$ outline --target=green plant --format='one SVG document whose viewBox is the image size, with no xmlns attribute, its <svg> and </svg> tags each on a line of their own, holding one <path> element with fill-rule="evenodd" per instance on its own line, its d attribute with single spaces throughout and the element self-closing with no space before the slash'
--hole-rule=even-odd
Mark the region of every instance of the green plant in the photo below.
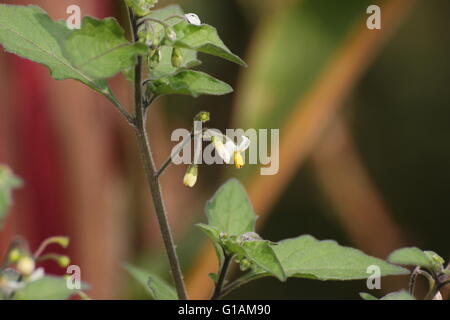
<svg viewBox="0 0 450 320">
<path fill-rule="evenodd" d="M 120 113 L 134 130 L 168 258 L 173 279 L 174 287 L 159 277 L 129 265 L 127 269 L 149 292 L 156 299 L 187 299 L 183 276 L 167 216 L 159 180 L 164 171 L 172 162 L 170 156 L 159 169 L 155 165 L 147 133 L 147 120 L 152 103 L 160 96 L 170 94 L 189 95 L 195 97 L 205 94 L 220 95 L 230 93 L 232 89 L 229 85 L 207 74 L 191 69 L 201 64 L 197 57 L 198 52 L 213 55 L 244 66 L 244 61 L 230 51 L 220 39 L 215 28 L 201 23 L 196 15 L 184 13 L 176 4 L 154 11 L 157 0 L 126 0 L 130 28 L 131 40 L 126 39 L 124 30 L 113 17 L 100 20 L 86 16 L 79 30 L 69 30 L 62 21 L 52 21 L 44 11 L 37 7 L 27 6 L 0 5 L 0 42 L 6 50 L 25 58 L 47 66 L 55 80 L 73 79 L 79 81 L 106 97 Z M 220 270 L 210 276 L 216 287 L 211 299 L 219 299 L 247 282 L 264 277 L 272 276 L 284 282 L 289 276 L 321 280 L 343 280 L 368 279 L 368 266 L 379 267 L 379 276 L 408 274 L 408 270 L 367 255 L 356 249 L 341 246 L 333 241 L 319 241 L 310 235 L 305 235 L 275 243 L 261 238 L 255 231 L 256 216 L 243 187 L 237 180 L 231 179 L 223 185 L 206 205 L 207 224 L 197 225 L 213 242 L 220 264 Z M 108 79 L 121 72 L 134 84 L 134 111 L 131 112 L 118 101 L 108 85 Z M 236 166 L 240 168 L 244 164 L 240 152 L 245 151 L 245 145 L 233 146 L 231 155 L 219 135 L 210 135 L 213 145 L 221 157 L 230 161 L 232 156 Z M 183 182 L 191 187 L 195 185 L 198 173 L 198 165 L 190 165 Z M 231 263 L 237 263 L 243 274 L 233 281 L 228 281 L 227 274 Z M 441 280 L 433 284 L 433 294 L 447 283 L 438 277 L 446 273 L 443 269 L 434 275 Z M 206 123 L 209 119 L 209 114 L 202 112 L 192 120 Z M 197 132 L 193 129 L 191 139 L 196 134 L 206 135 L 208 131 Z M 10 178 L 8 190 L 15 185 Z M 393 259 L 393 263 L 403 262 Z"/>
<path fill-rule="evenodd" d="M 37 265 L 43 261 L 51 260 L 57 263 L 59 267 L 66 268 L 69 264 L 71 260 L 67 256 L 54 253 L 44 253 L 49 245 L 57 245 L 66 249 L 69 244 L 69 238 L 61 236 L 46 238 L 35 251 L 31 252 L 27 241 L 21 237 L 17 237 L 12 240 L 0 266 L 0 300 L 5 299 L 30 300 L 35 299 L 43 299 L 47 300 L 60 299 L 66 299 L 73 295 L 78 294 L 83 297 L 87 297 L 84 293 L 76 289 L 70 289 L 67 285 L 67 281 L 71 280 L 64 277 L 58 277 L 45 274 L 45 269 Z M 0 227 L 2 226 L 8 210 L 11 204 L 11 191 L 22 184 L 21 180 L 13 174 L 11 170 L 6 166 L 0 165 Z M 82 288 L 88 288 L 84 284 Z"/>
</svg>

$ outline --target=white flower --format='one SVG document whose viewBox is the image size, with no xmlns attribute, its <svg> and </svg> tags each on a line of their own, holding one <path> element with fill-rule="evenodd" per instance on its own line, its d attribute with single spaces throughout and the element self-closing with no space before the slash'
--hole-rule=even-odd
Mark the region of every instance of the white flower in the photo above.
<svg viewBox="0 0 450 320">
<path fill-rule="evenodd" d="M 234 163 L 236 168 L 242 168 L 244 164 L 244 160 L 241 154 L 243 152 L 248 148 L 250 144 L 250 140 L 248 137 L 244 136 L 241 137 L 241 141 L 238 146 L 228 137 L 216 131 L 212 130 L 208 130 L 204 133 L 206 138 L 210 138 L 213 144 L 218 155 L 223 159 L 225 163 L 229 164 Z"/>
<path fill-rule="evenodd" d="M 14 292 L 22 288 L 29 283 L 36 281 L 44 277 L 44 269 L 41 267 L 34 270 L 29 276 L 22 278 L 18 278 L 19 274 L 14 270 L 10 269 L 6 269 L 0 276 L 0 292 L 8 296 Z M 8 272 L 12 272 L 9 275 Z"/>
<path fill-rule="evenodd" d="M 237 240 L 238 240 L 241 245 L 244 242 L 258 241 L 262 241 L 263 240 L 257 233 L 253 232 L 248 232 L 239 236 Z"/>
<path fill-rule="evenodd" d="M 39 268 L 38 268 L 29 276 L 27 280 L 28 282 L 32 282 L 40 279 L 44 277 L 45 273 L 44 270 L 45 269 L 41 267 Z"/>
<path fill-rule="evenodd" d="M 199 26 L 200 24 L 201 26 L 201 21 L 197 14 L 191 13 L 187 13 L 189 14 L 185 14 L 185 17 L 187 21 L 191 24 Z"/>
</svg>

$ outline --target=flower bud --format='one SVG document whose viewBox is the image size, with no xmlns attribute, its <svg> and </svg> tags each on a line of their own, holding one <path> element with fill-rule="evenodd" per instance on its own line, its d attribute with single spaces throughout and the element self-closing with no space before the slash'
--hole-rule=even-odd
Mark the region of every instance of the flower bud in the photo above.
<svg viewBox="0 0 450 320">
<path fill-rule="evenodd" d="M 145 43 L 146 37 L 146 32 L 144 31 L 139 31 L 137 35 L 138 35 L 138 42 L 143 43 Z"/>
<path fill-rule="evenodd" d="M 251 263 L 248 259 L 243 259 L 242 261 L 241 259 L 240 265 L 239 263 L 241 271 L 246 271 L 250 268 L 252 264 Z"/>
<path fill-rule="evenodd" d="M 139 16 L 143 16 L 148 15 L 151 11 L 150 9 L 154 7 L 154 1 L 142 0 L 126 0 L 126 4 L 132 9 L 135 14 Z"/>
<path fill-rule="evenodd" d="M 210 113 L 205 111 L 201 111 L 194 117 L 194 121 L 202 121 L 200 122 L 205 123 L 209 121 L 210 121 Z"/>
<path fill-rule="evenodd" d="M 14 248 L 9 252 L 8 259 L 11 263 L 15 263 L 20 259 L 21 255 L 20 250 L 16 248 Z"/>
<path fill-rule="evenodd" d="M 168 39 L 173 42 L 176 41 L 177 37 L 176 33 L 173 28 L 166 28 L 165 31 L 165 33 Z"/>
<path fill-rule="evenodd" d="M 58 257 L 57 260 L 58 265 L 62 268 L 66 268 L 70 263 L 70 258 L 67 256 L 62 255 Z"/>
<path fill-rule="evenodd" d="M 178 68 L 180 68 L 183 62 L 183 56 L 182 52 L 180 48 L 174 47 L 172 51 L 171 62 L 173 67 Z"/>
<path fill-rule="evenodd" d="M 26 276 L 31 275 L 35 268 L 35 263 L 33 259 L 29 256 L 22 256 L 17 263 L 16 267 L 18 271 L 22 274 Z"/>
<path fill-rule="evenodd" d="M 156 49 L 153 55 L 149 56 L 148 61 L 148 65 L 150 69 L 154 69 L 160 63 L 161 59 L 161 52 L 159 48 L 157 49 Z"/>
<path fill-rule="evenodd" d="M 197 180 L 198 172 L 198 166 L 196 165 L 190 165 L 187 170 L 184 177 L 183 182 L 185 186 L 192 187 L 194 186 Z"/>
</svg>

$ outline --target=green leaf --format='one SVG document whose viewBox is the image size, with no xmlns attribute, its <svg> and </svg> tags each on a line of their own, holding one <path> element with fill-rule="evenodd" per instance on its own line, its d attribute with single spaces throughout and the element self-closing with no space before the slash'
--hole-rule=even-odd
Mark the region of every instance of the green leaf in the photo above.
<svg viewBox="0 0 450 320">
<path fill-rule="evenodd" d="M 143 16 L 149 14 L 151 9 L 155 6 L 158 1 L 159 0 L 126 0 L 127 5 L 132 9 L 135 14 L 139 16 Z"/>
<path fill-rule="evenodd" d="M 223 95 L 232 92 L 233 90 L 229 85 L 205 73 L 189 70 L 183 70 L 172 76 L 166 78 L 162 78 L 148 83 L 148 90 L 157 95 L 177 94 L 188 95 L 195 97 L 202 95 Z"/>
<path fill-rule="evenodd" d="M 147 291 L 153 299 L 158 300 L 178 300 L 178 297 L 174 288 L 169 284 L 157 275 L 148 273 L 148 272 L 128 264 L 124 266 L 125 268 L 135 280 L 139 282 Z"/>
<path fill-rule="evenodd" d="M 216 254 L 219 260 L 219 264 L 221 265 L 223 263 L 224 259 L 224 255 L 222 247 L 221 248 L 220 232 L 218 229 L 212 226 L 200 223 L 195 225 L 202 230 L 212 241 L 216 252 Z"/>
<path fill-rule="evenodd" d="M 436 273 L 440 273 L 442 270 L 443 272 L 445 260 L 443 258 L 433 251 L 424 251 L 424 252 L 432 262 L 433 270 Z"/>
<path fill-rule="evenodd" d="M 242 246 L 245 251 L 245 256 L 254 263 L 260 268 L 279 279 L 281 281 L 286 281 L 286 275 L 280 262 L 271 246 L 269 241 L 264 241 L 258 240 L 256 241 L 246 241 L 242 243 Z"/>
<path fill-rule="evenodd" d="M 207 202 L 205 209 L 208 219 L 209 224 L 214 227 L 230 236 L 238 236 L 248 232 L 254 231 L 255 227 L 256 217 L 251 204 L 248 199 L 245 189 L 237 179 L 231 179 L 221 186 L 212 199 Z"/>
<path fill-rule="evenodd" d="M 358 294 L 360 295 L 360 297 L 365 300 L 379 300 L 378 298 L 368 293 L 362 292 Z"/>
<path fill-rule="evenodd" d="M 177 38 L 175 45 L 177 46 L 195 50 L 222 58 L 246 67 L 246 63 L 240 58 L 229 50 L 219 37 L 216 29 L 209 25 L 203 24 L 199 26 L 190 24 L 184 21 L 176 24 L 174 28 L 177 34 Z"/>
<path fill-rule="evenodd" d="M 366 255 L 361 251 L 353 248 L 341 246 L 334 241 L 329 240 L 319 241 L 309 235 L 305 235 L 296 238 L 284 240 L 273 246 L 275 252 L 282 265 L 287 276 L 325 280 L 342 280 L 365 279 L 371 274 L 367 272 L 367 268 L 372 265 L 378 266 L 381 272 L 381 276 L 409 274 L 409 271 L 400 267 L 392 265 L 382 260 Z"/>
<path fill-rule="evenodd" d="M 389 255 L 388 260 L 389 262 L 397 264 L 419 266 L 429 270 L 434 270 L 433 260 L 425 252 L 420 249 L 416 247 L 406 247 L 408 248 L 403 248 L 396 250 Z"/>
<path fill-rule="evenodd" d="M 81 29 L 74 31 L 67 39 L 64 44 L 68 55 L 74 67 L 94 79 L 106 79 L 111 77 L 118 73 L 135 65 L 135 55 L 144 55 L 148 49 L 144 44 L 140 43 L 131 44 L 126 38 L 124 30 L 122 28 L 114 18 L 107 18 L 103 20 L 98 20 L 91 17 L 84 17 Z"/>
<path fill-rule="evenodd" d="M 155 68 L 151 70 L 150 79 L 158 79 L 174 75 L 181 69 L 185 69 L 192 68 L 201 64 L 201 62 L 197 58 L 197 52 L 193 50 L 185 49 L 181 49 L 183 57 L 183 62 L 179 69 L 172 66 L 171 58 L 172 52 L 172 47 L 166 46 L 162 46 L 160 50 L 161 50 L 161 60 L 159 64 Z"/>
<path fill-rule="evenodd" d="M 135 68 L 133 67 L 131 67 L 126 69 L 122 72 L 126 80 L 130 81 L 133 85 L 134 84 L 134 80 L 135 72 L 134 74 Z"/>
<path fill-rule="evenodd" d="M 20 179 L 16 177 L 8 167 L 0 165 L 0 229 L 3 225 L 3 222 L 6 216 L 8 210 L 11 204 L 12 200 L 11 194 L 12 190 L 23 185 Z"/>
<path fill-rule="evenodd" d="M 152 10 L 150 14 L 146 17 L 150 18 L 163 21 L 166 20 L 165 22 L 169 25 L 173 26 L 179 22 L 179 19 L 174 18 L 174 19 L 165 20 L 167 19 L 167 18 L 175 16 L 183 16 L 184 14 L 183 10 L 179 5 L 173 4 L 172 4 L 156 10 Z M 158 28 L 162 29 L 163 28 L 159 25 L 155 24 L 155 28 Z M 159 30 L 157 29 L 154 31 Z"/>
<path fill-rule="evenodd" d="M 63 44 L 65 38 L 69 36 L 72 31 L 67 28 L 64 21 L 53 22 L 43 9 L 33 6 L 24 6 L 6 5 L 2 4 L 0 7 L 0 42 L 7 51 L 22 57 L 47 66 L 53 78 L 58 80 L 69 79 L 74 79 L 80 81 L 95 90 L 110 96 L 110 92 L 106 81 L 96 79 L 87 74 L 83 71 L 73 66 L 67 57 Z"/>
<path fill-rule="evenodd" d="M 201 223 L 199 223 L 195 225 L 200 228 L 212 241 L 216 243 L 220 243 L 220 229 L 219 231 L 216 227 Z"/>
<path fill-rule="evenodd" d="M 14 299 L 19 300 L 65 300 L 72 296 L 72 295 L 77 294 L 78 290 L 68 289 L 66 279 L 62 277 L 46 276 L 40 279 L 29 283 L 24 287 L 18 290 L 14 295 Z"/>
<path fill-rule="evenodd" d="M 416 300 L 415 297 L 414 297 L 404 290 L 401 290 L 401 291 L 390 293 L 380 299 L 381 300 Z"/>
<path fill-rule="evenodd" d="M 404 290 L 400 290 L 402 291 L 394 292 L 390 293 L 379 299 L 376 297 L 368 293 L 361 292 L 360 295 L 362 299 L 367 300 L 416 300 L 415 298 L 406 291 Z"/>
<path fill-rule="evenodd" d="M 214 283 L 217 283 L 218 282 L 219 276 L 217 273 L 209 273 L 208 275 Z"/>
</svg>

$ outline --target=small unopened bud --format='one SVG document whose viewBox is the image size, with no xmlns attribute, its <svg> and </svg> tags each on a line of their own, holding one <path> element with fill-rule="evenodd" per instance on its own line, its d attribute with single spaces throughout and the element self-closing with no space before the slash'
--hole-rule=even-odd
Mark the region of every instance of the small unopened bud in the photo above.
<svg viewBox="0 0 450 320">
<path fill-rule="evenodd" d="M 221 239 L 225 239 L 228 238 L 228 234 L 224 232 L 220 232 L 219 234 L 219 238 Z"/>
<path fill-rule="evenodd" d="M 14 248 L 9 252 L 8 259 L 11 263 L 15 263 L 20 259 L 21 255 L 20 250 L 16 248 Z"/>
<path fill-rule="evenodd" d="M 35 268 L 35 263 L 33 259 L 31 257 L 27 256 L 22 256 L 17 263 L 16 267 L 18 271 L 22 274 L 26 276 L 31 275 Z"/>
<path fill-rule="evenodd" d="M 244 258 L 243 258 L 238 262 L 240 267 L 241 271 L 245 271 L 249 269 L 252 265 L 252 264 L 248 259 Z"/>
<path fill-rule="evenodd" d="M 242 244 L 243 242 L 252 241 L 261 241 L 262 239 L 257 233 L 253 232 L 248 232 L 238 237 L 238 241 Z"/>
<path fill-rule="evenodd" d="M 62 255 L 57 258 L 57 262 L 60 267 L 65 268 L 70 264 L 70 258 L 67 256 Z"/>
<path fill-rule="evenodd" d="M 147 32 L 143 31 L 139 31 L 138 34 L 138 42 L 143 43 L 147 42 L 146 41 L 147 36 Z"/>
<path fill-rule="evenodd" d="M 196 184 L 198 173 L 198 166 L 196 165 L 190 165 L 187 170 L 184 177 L 183 182 L 185 186 L 192 187 Z"/>
<path fill-rule="evenodd" d="M 148 61 L 148 65 L 150 69 L 154 69 L 160 63 L 161 59 L 161 52 L 159 48 L 157 49 L 156 49 L 153 55 L 149 56 Z"/>
<path fill-rule="evenodd" d="M 209 121 L 210 121 L 210 113 L 205 111 L 201 111 L 195 116 L 194 121 L 202 121 L 200 122 L 205 123 Z"/>
<path fill-rule="evenodd" d="M 155 2 L 148 2 L 145 0 L 126 0 L 126 4 L 132 9 L 135 14 L 139 16 L 143 16 L 147 15 L 151 12 L 150 10 L 154 5 Z"/>
<path fill-rule="evenodd" d="M 168 39 L 173 42 L 176 41 L 177 37 L 176 33 L 173 28 L 166 28 L 165 31 L 165 33 Z"/>
<path fill-rule="evenodd" d="M 171 62 L 173 67 L 178 68 L 180 68 L 183 62 L 183 54 L 180 48 L 174 47 L 172 51 Z"/>
</svg>

